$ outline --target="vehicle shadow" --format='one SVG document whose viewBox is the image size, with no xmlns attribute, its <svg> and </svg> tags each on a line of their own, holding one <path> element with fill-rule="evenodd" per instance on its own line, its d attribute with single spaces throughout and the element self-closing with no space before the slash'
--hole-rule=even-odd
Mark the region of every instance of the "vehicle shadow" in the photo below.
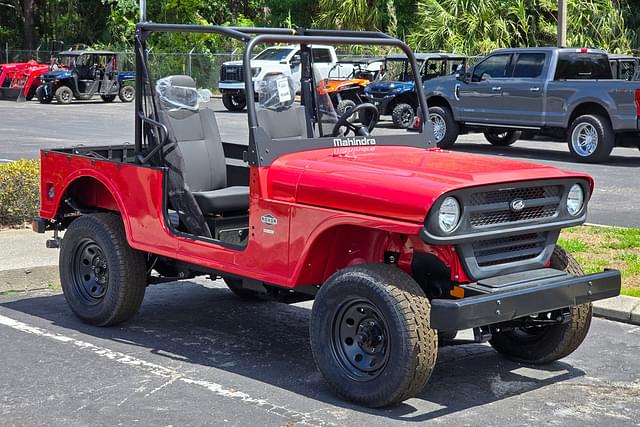
<svg viewBox="0 0 640 427">
<path fill-rule="evenodd" d="M 376 410 L 360 407 L 341 400 L 331 394 L 317 370 L 310 352 L 308 330 L 309 308 L 266 302 L 248 303 L 237 298 L 225 287 L 209 288 L 193 282 L 158 285 L 149 288 L 139 315 L 118 327 L 100 328 L 84 324 L 72 315 L 62 295 L 40 296 L 1 303 L 2 307 L 44 319 L 53 325 L 93 337 L 117 342 L 110 348 L 126 352 L 136 352 L 138 357 L 146 358 L 137 350 L 121 346 L 136 346 L 160 357 L 222 370 L 249 378 L 320 401 L 347 409 L 399 421 L 423 422 L 501 400 L 584 375 L 582 371 L 562 362 L 534 369 L 503 359 L 486 344 L 470 344 L 446 346 L 439 350 L 437 365 L 428 386 L 416 398 L 394 407 Z"/>
<path fill-rule="evenodd" d="M 519 146 L 517 142 L 514 146 L 500 147 L 493 146 L 488 143 L 469 143 L 457 141 L 451 149 L 453 151 L 459 151 L 477 154 L 495 155 L 534 161 L 543 160 L 553 161 L 577 165 L 576 161 L 566 148 L 566 143 L 560 142 L 543 141 L 547 144 L 553 143 L 564 149 L 564 151 L 554 150 L 550 150 L 546 148 L 532 148 L 528 146 Z M 606 161 L 601 163 L 603 165 L 617 167 L 635 167 L 640 166 L 640 156 L 632 155 L 624 155 L 616 154 L 616 148 Z M 537 141 L 525 141 L 535 144 Z"/>
</svg>

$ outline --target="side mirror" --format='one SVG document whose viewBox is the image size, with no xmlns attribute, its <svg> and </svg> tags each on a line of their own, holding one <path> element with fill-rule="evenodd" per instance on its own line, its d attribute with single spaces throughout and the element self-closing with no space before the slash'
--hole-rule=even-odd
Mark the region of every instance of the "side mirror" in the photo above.
<svg viewBox="0 0 640 427">
<path fill-rule="evenodd" d="M 473 74 L 472 71 L 467 71 L 466 72 L 464 68 L 463 69 L 457 72 L 456 73 L 456 79 L 464 83 L 469 83 L 472 79 Z"/>
<path fill-rule="evenodd" d="M 297 54 L 293 56 L 290 61 L 290 67 L 293 68 L 294 68 L 300 65 L 301 63 L 301 58 L 299 54 Z"/>
</svg>

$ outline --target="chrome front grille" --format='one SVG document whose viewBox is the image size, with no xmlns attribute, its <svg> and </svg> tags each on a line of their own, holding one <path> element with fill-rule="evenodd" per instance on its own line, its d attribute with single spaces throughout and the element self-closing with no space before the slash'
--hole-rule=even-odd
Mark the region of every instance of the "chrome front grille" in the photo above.
<svg viewBox="0 0 640 427">
<path fill-rule="evenodd" d="M 240 81 L 240 82 L 244 81 L 243 74 L 243 65 L 224 65 L 221 67 L 220 80 L 223 81 Z"/>
<path fill-rule="evenodd" d="M 533 259 L 539 256 L 545 250 L 547 238 L 546 233 L 531 233 L 522 235 L 478 241 L 472 243 L 472 248 L 478 267 L 485 267 Z"/>
</svg>

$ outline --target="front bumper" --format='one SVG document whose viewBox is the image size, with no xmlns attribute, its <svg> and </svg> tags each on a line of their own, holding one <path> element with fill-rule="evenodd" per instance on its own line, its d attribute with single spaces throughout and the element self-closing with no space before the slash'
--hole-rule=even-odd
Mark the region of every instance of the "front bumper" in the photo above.
<svg viewBox="0 0 640 427">
<path fill-rule="evenodd" d="M 514 273 L 499 277 L 492 278 L 462 287 L 469 291 L 477 291 L 481 289 L 484 293 L 456 300 L 434 299 L 431 303 L 431 327 L 438 330 L 454 331 L 501 323 L 535 314 L 586 303 L 619 295 L 621 286 L 621 276 L 618 270 L 609 270 L 584 276 L 575 276 L 556 270 L 547 268 L 520 273 Z"/>
<path fill-rule="evenodd" d="M 374 105 L 378 108 L 379 114 L 386 115 L 390 114 L 389 107 L 389 105 L 394 96 L 375 97 L 375 96 L 365 94 L 366 100 Z"/>
</svg>

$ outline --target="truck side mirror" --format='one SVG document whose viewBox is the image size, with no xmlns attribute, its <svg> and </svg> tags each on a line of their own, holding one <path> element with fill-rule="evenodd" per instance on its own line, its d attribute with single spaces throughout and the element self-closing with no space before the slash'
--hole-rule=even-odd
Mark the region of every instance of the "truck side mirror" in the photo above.
<svg viewBox="0 0 640 427">
<path fill-rule="evenodd" d="M 466 71 L 463 67 L 463 69 L 457 72 L 456 75 L 456 79 L 464 83 L 469 83 L 472 79 L 473 72 L 471 71 Z"/>
</svg>

